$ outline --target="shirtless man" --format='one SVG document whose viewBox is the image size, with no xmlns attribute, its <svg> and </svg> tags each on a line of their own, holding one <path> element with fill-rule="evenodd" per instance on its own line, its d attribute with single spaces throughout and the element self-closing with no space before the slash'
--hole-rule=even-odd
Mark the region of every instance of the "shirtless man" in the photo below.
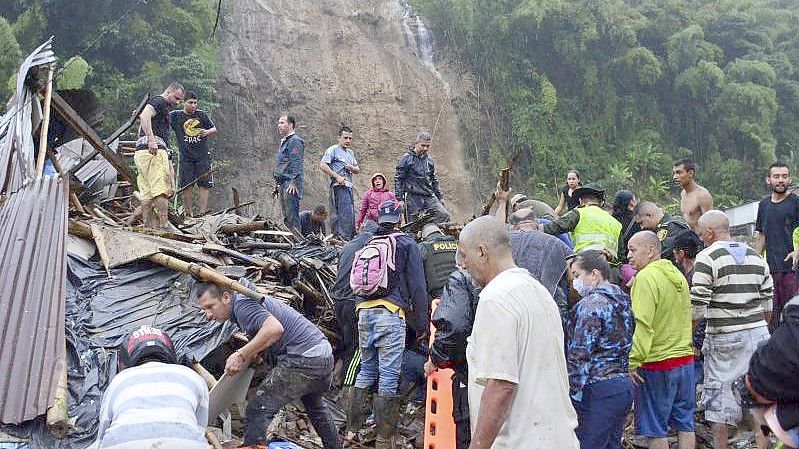
<svg viewBox="0 0 799 449">
<path fill-rule="evenodd" d="M 681 188 L 681 210 L 683 217 L 691 229 L 696 232 L 699 218 L 704 212 L 713 209 L 713 199 L 709 191 L 695 182 L 695 164 L 690 159 L 684 158 L 677 161 L 673 164 L 673 179 Z"/>
</svg>

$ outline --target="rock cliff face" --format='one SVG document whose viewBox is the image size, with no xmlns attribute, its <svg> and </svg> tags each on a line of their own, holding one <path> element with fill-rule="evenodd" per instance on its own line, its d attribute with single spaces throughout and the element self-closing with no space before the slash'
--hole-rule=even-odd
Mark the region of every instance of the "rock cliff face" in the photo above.
<svg viewBox="0 0 799 449">
<path fill-rule="evenodd" d="M 429 35 L 417 16 L 411 15 L 403 0 L 242 0 L 227 3 L 220 28 L 220 52 L 223 69 L 219 76 L 218 91 L 221 106 L 214 114 L 220 133 L 214 145 L 219 188 L 214 189 L 212 199 L 219 208 L 230 205 L 230 187 L 238 188 L 244 201 L 255 201 L 256 210 L 269 216 L 280 217 L 279 207 L 270 197 L 274 156 L 280 142 L 275 124 L 281 111 L 288 111 L 298 119 L 297 133 L 306 141 L 305 167 L 306 181 L 303 208 L 309 208 L 318 202 L 327 202 L 328 182 L 318 167 L 324 149 L 337 142 L 337 130 L 342 123 L 354 128 L 354 147 L 362 169 L 355 181 L 357 201 L 368 188 L 370 174 L 379 171 L 385 173 L 393 185 L 394 166 L 419 129 L 433 133 L 431 154 L 436 162 L 445 197 L 445 205 L 453 214 L 453 219 L 463 220 L 478 208 L 470 187 L 470 176 L 465 167 L 457 117 L 453 109 L 449 85 L 433 66 Z"/>
</svg>

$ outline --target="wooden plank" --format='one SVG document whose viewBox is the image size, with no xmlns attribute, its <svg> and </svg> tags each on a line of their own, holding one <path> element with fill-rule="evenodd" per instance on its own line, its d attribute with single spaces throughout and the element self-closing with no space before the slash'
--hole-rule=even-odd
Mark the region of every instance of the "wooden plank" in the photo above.
<svg viewBox="0 0 799 449">
<path fill-rule="evenodd" d="M 117 171 L 124 179 L 135 186 L 136 182 L 134 175 L 117 153 L 106 144 L 93 128 L 86 123 L 77 113 L 57 92 L 53 92 L 52 99 L 53 103 L 53 107 L 56 111 L 66 122 L 70 126 L 97 150 Z"/>
<path fill-rule="evenodd" d="M 50 117 L 50 109 L 53 91 L 53 67 L 49 65 L 47 69 L 48 73 L 43 109 L 43 119 L 40 125 L 40 139 L 37 157 L 36 168 L 36 176 L 41 177 L 43 173 L 47 146 Z"/>
<path fill-rule="evenodd" d="M 237 215 L 241 215 L 241 203 L 238 188 L 237 190 L 234 186 L 232 189 L 233 200 L 234 204 L 234 213 Z"/>
<path fill-rule="evenodd" d="M 131 127 L 133 123 L 138 117 L 146 105 L 149 99 L 149 94 L 146 94 L 137 107 L 132 113 L 128 120 L 124 123 L 103 141 L 108 145 L 118 138 Z M 100 152 L 95 149 L 91 154 L 85 157 L 76 165 L 70 169 L 70 173 L 74 174 L 89 162 L 95 158 Z M 132 145 L 136 145 L 134 141 Z M 119 143 L 122 145 L 123 141 Z"/>
</svg>

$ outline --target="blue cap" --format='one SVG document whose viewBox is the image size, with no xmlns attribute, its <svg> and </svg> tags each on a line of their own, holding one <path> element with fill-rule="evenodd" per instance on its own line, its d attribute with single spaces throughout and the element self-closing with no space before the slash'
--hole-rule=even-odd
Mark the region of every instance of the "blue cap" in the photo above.
<svg viewBox="0 0 799 449">
<path fill-rule="evenodd" d="M 378 224 L 389 223 L 398 223 L 400 220 L 401 210 L 399 202 L 393 199 L 388 199 L 390 200 L 386 200 L 380 204 L 378 212 Z"/>
</svg>

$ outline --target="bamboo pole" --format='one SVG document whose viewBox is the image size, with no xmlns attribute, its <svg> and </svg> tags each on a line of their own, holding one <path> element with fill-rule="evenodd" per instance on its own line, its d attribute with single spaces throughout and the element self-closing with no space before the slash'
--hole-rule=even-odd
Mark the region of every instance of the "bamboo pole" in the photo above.
<svg viewBox="0 0 799 449">
<path fill-rule="evenodd" d="M 192 263 L 186 262 L 174 257 L 166 255 L 162 253 L 158 253 L 147 257 L 151 261 L 166 267 L 172 269 L 190 274 L 203 281 L 216 284 L 228 290 L 233 290 L 257 301 L 261 301 L 264 295 L 248 288 L 212 269 L 204 267 L 196 263 Z"/>
<path fill-rule="evenodd" d="M 215 449 L 222 449 L 224 448 L 215 433 L 211 430 L 206 430 L 205 435 L 206 438 L 211 446 Z"/>
<path fill-rule="evenodd" d="M 192 367 L 204 380 L 209 390 L 213 389 L 217 383 L 217 379 L 209 372 L 208 372 L 206 368 L 198 362 L 193 364 Z"/>
<path fill-rule="evenodd" d="M 36 174 L 37 178 L 42 176 L 43 172 L 47 146 L 47 140 L 50 117 L 50 111 L 52 99 L 53 75 L 54 74 L 52 66 L 48 66 L 48 72 L 47 83 L 45 93 L 43 112 L 43 119 L 41 125 L 39 146 L 36 167 Z"/>
</svg>

